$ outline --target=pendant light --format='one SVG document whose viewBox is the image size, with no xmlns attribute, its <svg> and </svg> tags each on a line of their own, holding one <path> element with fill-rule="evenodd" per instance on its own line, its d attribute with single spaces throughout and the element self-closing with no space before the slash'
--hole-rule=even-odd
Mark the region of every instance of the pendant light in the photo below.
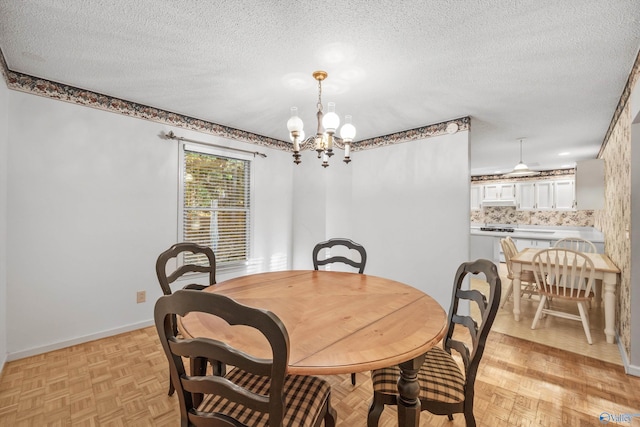
<svg viewBox="0 0 640 427">
<path fill-rule="evenodd" d="M 528 167 L 522 160 L 522 148 L 523 138 L 520 138 L 520 160 L 518 164 L 514 168 L 511 172 L 505 174 L 502 176 L 509 177 L 520 177 L 540 175 L 540 172 L 531 170 Z"/>
</svg>

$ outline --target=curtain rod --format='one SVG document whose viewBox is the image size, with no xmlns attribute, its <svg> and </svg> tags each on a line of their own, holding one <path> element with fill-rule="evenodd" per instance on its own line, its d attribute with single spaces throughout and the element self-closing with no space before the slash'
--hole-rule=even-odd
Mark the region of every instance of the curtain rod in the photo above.
<svg viewBox="0 0 640 427">
<path fill-rule="evenodd" d="M 255 156 L 259 156 L 266 159 L 267 155 L 260 152 L 247 150 L 225 146 L 207 142 L 199 141 L 183 137 L 180 137 L 174 134 L 172 130 L 168 133 L 161 134 L 166 139 L 171 139 L 202 144 L 218 148 L 230 150 L 240 152 L 252 154 Z"/>
</svg>

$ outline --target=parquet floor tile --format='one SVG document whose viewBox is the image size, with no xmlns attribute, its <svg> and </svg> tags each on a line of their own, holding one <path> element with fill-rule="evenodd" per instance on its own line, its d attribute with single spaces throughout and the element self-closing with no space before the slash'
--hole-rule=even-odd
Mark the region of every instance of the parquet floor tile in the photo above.
<svg viewBox="0 0 640 427">
<path fill-rule="evenodd" d="M 177 396 L 167 397 L 168 379 L 167 363 L 155 333 L 155 328 L 151 327 L 8 363 L 0 376 L 0 427 L 81 426 L 179 426 Z M 476 380 L 475 413 L 478 426 L 600 426 L 599 415 L 605 412 L 613 416 L 640 413 L 640 378 L 626 375 L 620 365 L 603 361 L 491 331 Z M 332 402 L 338 413 L 338 427 L 364 427 L 372 393 L 369 373 L 357 373 L 357 386 L 351 386 L 349 374 L 324 377 L 332 384 Z M 446 417 L 425 413 L 421 417 L 421 426 L 464 427 L 464 417 L 458 413 L 450 423 Z M 380 427 L 397 426 L 397 413 L 393 407 L 385 409 L 380 420 Z M 640 415 L 627 422 L 608 423 L 614 425 L 640 426 Z"/>
</svg>

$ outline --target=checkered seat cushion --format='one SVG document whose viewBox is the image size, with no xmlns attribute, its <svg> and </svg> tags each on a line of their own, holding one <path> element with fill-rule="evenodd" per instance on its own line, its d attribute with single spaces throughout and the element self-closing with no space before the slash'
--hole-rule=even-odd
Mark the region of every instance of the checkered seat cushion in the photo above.
<svg viewBox="0 0 640 427">
<path fill-rule="evenodd" d="M 319 413 L 330 392 L 330 385 L 325 381 L 319 378 L 311 376 L 286 375 L 284 384 L 283 393 L 285 402 L 283 427 L 312 427 L 316 422 Z M 225 414 L 251 427 L 268 426 L 269 413 L 259 412 L 215 395 L 206 395 L 198 410 L 205 413 L 212 412 Z M 225 376 L 231 381 L 240 386 L 257 394 L 268 396 L 270 383 L 270 377 L 259 376 L 245 372 L 239 369 L 233 369 Z"/>
<path fill-rule="evenodd" d="M 455 403 L 464 401 L 464 391 L 465 379 L 458 365 L 449 353 L 438 347 L 434 347 L 426 353 L 425 360 L 418 374 L 420 389 L 419 399 L 449 403 Z M 400 375 L 400 370 L 398 366 L 371 371 L 374 391 L 385 394 L 398 395 L 397 381 Z"/>
</svg>

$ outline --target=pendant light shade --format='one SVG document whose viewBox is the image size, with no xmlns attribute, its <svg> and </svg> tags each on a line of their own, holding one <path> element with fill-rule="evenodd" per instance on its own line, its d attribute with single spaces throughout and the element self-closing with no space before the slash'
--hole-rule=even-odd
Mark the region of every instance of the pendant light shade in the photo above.
<svg viewBox="0 0 640 427">
<path fill-rule="evenodd" d="M 522 147 L 523 139 L 520 139 L 520 160 L 518 164 L 514 168 L 511 172 L 505 174 L 502 176 L 509 177 L 520 177 L 540 175 L 540 172 L 531 170 L 528 167 L 522 160 Z"/>
</svg>

